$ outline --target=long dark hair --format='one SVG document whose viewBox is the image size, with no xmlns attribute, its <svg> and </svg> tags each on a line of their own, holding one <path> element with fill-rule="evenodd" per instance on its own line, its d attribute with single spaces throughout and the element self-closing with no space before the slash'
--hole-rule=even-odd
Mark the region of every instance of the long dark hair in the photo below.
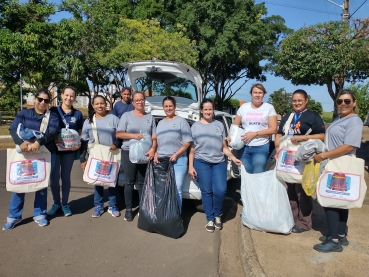
<svg viewBox="0 0 369 277">
<path fill-rule="evenodd" d="M 93 121 L 93 118 L 95 114 L 96 113 L 94 109 L 92 108 L 93 109 L 89 109 L 89 121 L 92 125 Z M 106 99 L 104 99 L 106 98 L 100 95 L 98 95 L 94 97 L 92 101 L 92 104 L 94 104 L 95 99 L 100 98 L 102 98 L 103 99 L 105 104 L 107 103 Z"/>
<path fill-rule="evenodd" d="M 215 106 L 213 101 L 212 100 L 208 98 L 204 98 L 200 104 L 200 119 L 203 118 L 202 112 L 201 111 L 203 108 L 205 103 L 211 103 L 213 108 L 213 110 L 215 110 Z M 213 118 L 215 114 L 213 112 Z"/>
</svg>

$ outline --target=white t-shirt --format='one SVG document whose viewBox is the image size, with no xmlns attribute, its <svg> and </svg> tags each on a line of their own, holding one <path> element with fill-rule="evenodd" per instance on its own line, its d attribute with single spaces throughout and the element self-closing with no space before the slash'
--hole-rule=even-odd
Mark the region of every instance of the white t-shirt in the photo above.
<svg viewBox="0 0 369 277">
<path fill-rule="evenodd" d="M 251 102 L 245 103 L 238 109 L 237 115 L 241 117 L 241 122 L 244 129 L 245 133 L 250 132 L 257 132 L 263 130 L 268 129 L 268 121 L 270 116 L 277 116 L 276 112 L 274 108 L 271 104 L 267 103 L 263 103 L 260 107 L 255 109 L 251 107 Z M 250 141 L 247 145 L 250 146 L 260 146 L 265 144 L 269 142 L 269 137 L 258 137 Z"/>
</svg>

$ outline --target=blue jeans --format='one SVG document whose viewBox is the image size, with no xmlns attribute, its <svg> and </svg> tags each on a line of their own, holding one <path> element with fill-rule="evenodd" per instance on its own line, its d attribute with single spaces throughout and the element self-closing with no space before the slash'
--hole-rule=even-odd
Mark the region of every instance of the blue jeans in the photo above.
<svg viewBox="0 0 369 277">
<path fill-rule="evenodd" d="M 14 222 L 15 220 L 22 219 L 22 214 L 24 205 L 24 201 L 25 193 L 12 193 L 12 194 L 9 206 L 9 215 L 7 218 L 7 222 Z M 33 220 L 40 220 L 46 218 L 47 200 L 47 191 L 48 187 L 43 189 L 35 192 L 34 205 L 34 215 Z M 55 164 L 56 154 L 51 152 L 51 172 L 52 172 Z"/>
<path fill-rule="evenodd" d="M 103 197 L 104 193 L 104 187 L 102 186 L 94 186 L 94 205 L 104 207 Z M 117 201 L 116 202 L 117 194 L 116 187 L 108 187 L 109 199 L 108 206 L 110 207 L 115 206 Z"/>
<path fill-rule="evenodd" d="M 267 143 L 267 144 L 259 146 L 247 146 L 247 145 L 238 152 L 239 154 L 240 159 L 245 167 L 246 172 L 247 172 L 251 174 L 264 172 L 265 171 L 265 167 L 268 159 L 269 151 L 269 143 Z"/>
<path fill-rule="evenodd" d="M 201 159 L 194 158 L 194 166 L 197 173 L 198 183 L 199 184 L 202 196 L 202 202 L 204 210 L 206 215 L 207 221 L 213 221 L 215 217 L 219 217 L 222 212 L 222 208 L 227 188 L 227 170 L 225 161 L 220 163 L 213 163 L 207 162 Z"/>
<path fill-rule="evenodd" d="M 180 214 L 182 211 L 182 192 L 183 182 L 186 175 L 188 171 L 188 158 L 186 153 L 185 153 L 174 162 L 172 162 L 173 167 L 174 171 L 176 184 L 177 190 L 177 200 Z"/>
<path fill-rule="evenodd" d="M 71 185 L 71 181 L 70 176 L 76 154 L 76 152 L 69 152 L 67 153 L 63 153 L 60 155 L 56 155 L 55 165 L 53 170 L 51 174 L 50 182 L 50 186 L 53 197 L 54 203 L 59 205 L 62 204 L 63 206 L 67 204 L 69 196 Z M 62 188 L 62 202 L 60 195 L 60 186 L 59 182 L 61 176 Z"/>
</svg>

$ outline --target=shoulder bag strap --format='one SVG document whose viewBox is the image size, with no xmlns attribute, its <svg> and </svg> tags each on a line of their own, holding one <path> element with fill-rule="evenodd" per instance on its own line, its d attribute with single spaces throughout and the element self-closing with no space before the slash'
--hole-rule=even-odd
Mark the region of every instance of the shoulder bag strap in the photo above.
<svg viewBox="0 0 369 277">
<path fill-rule="evenodd" d="M 94 115 L 93 117 L 92 130 L 95 142 L 95 143 L 99 144 L 99 140 L 98 138 L 97 131 L 96 116 Z"/>
<path fill-rule="evenodd" d="M 40 128 L 40 133 L 41 131 L 44 135 L 45 134 L 48 124 L 50 116 L 50 110 L 47 110 L 42 120 Z"/>
<path fill-rule="evenodd" d="M 294 113 L 291 113 L 288 119 L 285 124 L 284 129 L 284 130 L 285 135 L 283 136 L 287 136 L 288 134 L 289 129 L 293 118 L 294 117 Z"/>
<path fill-rule="evenodd" d="M 69 127 L 69 125 L 66 121 L 64 116 L 61 110 L 60 106 L 58 106 L 57 109 L 62 119 L 62 120 L 65 125 L 66 129 L 70 128 Z"/>
</svg>

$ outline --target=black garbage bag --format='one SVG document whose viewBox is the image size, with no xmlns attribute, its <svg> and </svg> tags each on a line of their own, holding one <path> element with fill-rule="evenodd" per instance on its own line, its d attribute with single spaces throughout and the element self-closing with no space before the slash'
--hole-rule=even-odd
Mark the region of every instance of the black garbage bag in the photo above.
<svg viewBox="0 0 369 277">
<path fill-rule="evenodd" d="M 150 232 L 155 232 L 172 238 L 176 238 L 180 237 L 184 230 L 183 223 L 179 212 L 176 193 L 176 186 L 173 167 L 168 158 L 160 158 L 159 163 L 149 162 L 146 173 L 144 186 L 143 188 L 140 205 L 140 212 L 138 220 L 138 228 Z"/>
</svg>

